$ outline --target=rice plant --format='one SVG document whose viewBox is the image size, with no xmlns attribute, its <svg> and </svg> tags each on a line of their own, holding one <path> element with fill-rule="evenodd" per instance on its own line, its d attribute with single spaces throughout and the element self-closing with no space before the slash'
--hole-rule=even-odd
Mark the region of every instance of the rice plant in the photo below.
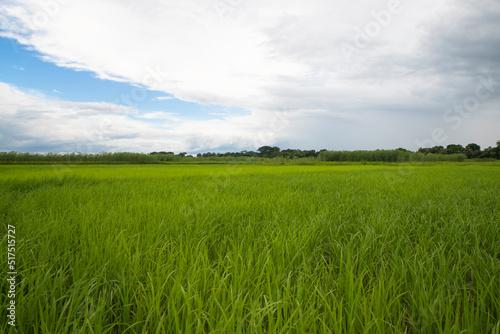
<svg viewBox="0 0 500 334">
<path fill-rule="evenodd" d="M 178 165 L 0 166 L 0 216 L 2 220 L 2 251 L 6 254 L 8 225 L 16 227 L 16 328 L 7 324 L 8 283 L 2 279 L 0 330 L 6 333 L 71 333 L 422 333 L 500 333 L 500 169 L 498 165 L 469 163 L 438 165 L 273 166 L 253 165 Z M 4 255 L 2 278 L 8 275 L 7 261 Z"/>
</svg>

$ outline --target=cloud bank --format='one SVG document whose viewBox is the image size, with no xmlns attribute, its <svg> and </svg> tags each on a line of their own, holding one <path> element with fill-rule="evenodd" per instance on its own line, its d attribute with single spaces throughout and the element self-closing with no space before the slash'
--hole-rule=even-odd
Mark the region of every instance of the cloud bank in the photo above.
<svg viewBox="0 0 500 334">
<path fill-rule="evenodd" d="M 203 121 L 184 118 L 169 111 L 146 115 L 139 110 L 111 104 L 63 102 L 26 94 L 7 84 L 1 85 L 2 102 L 0 112 L 3 128 L 0 149 L 57 149 L 63 146 L 86 146 L 88 133 L 101 132 L 100 140 L 91 146 L 93 151 L 106 150 L 149 151 L 160 149 L 191 152 L 224 149 L 257 149 L 256 145 L 272 144 L 295 148 L 366 149 L 404 147 L 416 150 L 421 143 L 443 145 L 454 142 L 464 144 L 473 141 L 483 145 L 492 145 L 498 139 L 500 96 L 500 3 L 494 0 L 474 1 L 413 1 L 405 0 L 344 2 L 340 1 L 251 1 L 238 0 L 194 1 L 107 1 L 20 0 L 7 2 L 0 10 L 0 35 L 15 39 L 39 52 L 45 60 L 66 68 L 91 71 L 103 79 L 122 81 L 160 91 L 184 101 L 240 107 L 250 111 L 250 115 Z M 103 119 L 112 124 L 112 131 L 101 131 Z"/>
</svg>

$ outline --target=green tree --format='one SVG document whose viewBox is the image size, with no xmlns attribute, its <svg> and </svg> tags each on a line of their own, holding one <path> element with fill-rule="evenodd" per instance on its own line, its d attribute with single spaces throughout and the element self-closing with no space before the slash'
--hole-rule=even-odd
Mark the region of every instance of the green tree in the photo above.
<svg viewBox="0 0 500 334">
<path fill-rule="evenodd" d="M 275 146 L 274 147 L 268 146 L 263 146 L 259 148 L 258 149 L 259 155 L 263 157 L 271 158 L 275 157 L 279 154 L 280 150 L 280 148 Z"/>
<path fill-rule="evenodd" d="M 451 144 L 446 147 L 445 154 L 466 154 L 466 150 L 462 145 L 456 144 Z"/>
<path fill-rule="evenodd" d="M 466 151 L 467 158 L 471 159 L 476 158 L 478 158 L 481 154 L 481 148 L 478 144 L 472 143 L 470 143 L 465 147 Z"/>
<path fill-rule="evenodd" d="M 438 154 L 444 154 L 445 150 L 446 149 L 442 146 L 435 146 L 431 148 L 429 153 Z"/>
</svg>

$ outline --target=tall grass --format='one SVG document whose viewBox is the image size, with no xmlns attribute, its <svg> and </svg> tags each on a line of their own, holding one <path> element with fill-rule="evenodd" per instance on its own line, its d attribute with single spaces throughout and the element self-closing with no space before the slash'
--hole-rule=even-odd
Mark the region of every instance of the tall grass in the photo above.
<svg viewBox="0 0 500 334">
<path fill-rule="evenodd" d="M 17 331 L 21 333 L 195 333 L 218 332 L 271 333 L 391 333 L 489 333 L 500 330 L 500 168 L 486 164 L 436 166 L 160 166 L 0 166 L 0 211 L 3 235 L 8 223 L 17 227 L 18 289 Z M 0 313 L 1 332 L 14 333 L 6 321 L 6 307 Z M 7 305 L 7 284 L 2 280 L 1 305 Z M 6 248 L 6 237 L 2 237 L 2 250 Z M 3 263 L 2 278 L 7 270 Z"/>
<path fill-rule="evenodd" d="M 348 161 L 352 162 L 363 161 L 373 162 L 377 161 L 382 162 L 434 162 L 438 161 L 455 162 L 464 162 L 468 157 L 464 154 L 427 154 L 416 152 L 416 153 L 404 150 L 397 149 L 395 150 L 383 150 L 365 151 L 361 150 L 355 151 L 322 151 L 317 158 L 321 161 Z"/>
</svg>

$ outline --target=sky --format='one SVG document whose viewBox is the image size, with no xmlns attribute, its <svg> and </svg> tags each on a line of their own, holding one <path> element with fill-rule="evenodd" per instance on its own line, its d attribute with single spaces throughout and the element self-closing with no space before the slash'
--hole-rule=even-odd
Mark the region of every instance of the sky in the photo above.
<svg viewBox="0 0 500 334">
<path fill-rule="evenodd" d="M 496 0 L 359 0 L 350 2 L 337 0 L 190 0 L 182 1 L 150 0 L 137 1 L 125 0 L 2 0 L 0 7 L 0 151 L 37 152 L 141 152 L 166 151 L 195 153 L 255 150 L 264 145 L 298 149 L 361 150 L 405 148 L 412 150 L 439 145 L 477 143 L 483 148 L 496 145 L 500 135 L 500 2 Z"/>
</svg>

